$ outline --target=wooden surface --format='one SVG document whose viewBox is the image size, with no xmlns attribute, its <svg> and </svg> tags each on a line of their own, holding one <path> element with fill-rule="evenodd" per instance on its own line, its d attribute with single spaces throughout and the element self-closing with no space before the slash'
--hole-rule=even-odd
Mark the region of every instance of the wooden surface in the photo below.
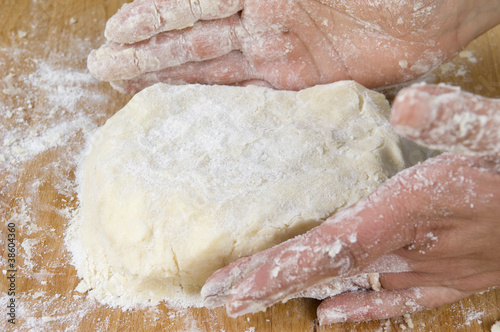
<svg viewBox="0 0 500 332">
<path fill-rule="evenodd" d="M 274 306 L 263 313 L 231 319 L 221 310 L 194 309 L 174 311 L 160 305 L 154 308 L 126 312 L 100 305 L 73 290 L 79 282 L 64 243 L 64 234 L 72 212 L 77 206 L 74 181 L 75 164 L 89 129 L 101 124 L 131 98 L 117 93 L 106 84 L 91 80 L 85 69 L 87 52 L 103 43 L 102 35 L 106 19 L 116 11 L 124 1 L 114 0 L 0 0 L 0 207 L 1 287 L 0 331 L 37 331 L 148 331 L 152 330 L 181 331 L 395 331 L 405 330 L 426 331 L 488 331 L 493 323 L 500 318 L 500 291 L 490 291 L 441 308 L 411 315 L 411 322 L 402 318 L 354 324 L 339 324 L 319 328 L 314 318 L 318 301 L 296 300 Z M 435 82 L 446 82 L 461 86 L 467 90 L 492 97 L 500 97 L 500 26 L 473 42 L 469 47 L 470 53 L 463 53 L 450 64 L 435 71 L 427 80 Z M 15 224 L 16 257 L 13 267 L 7 265 L 8 223 Z M 13 297 L 15 303 L 16 325 L 7 323 L 7 305 Z M 7 279 L 11 268 L 16 269 L 15 296 L 7 296 L 10 283 Z"/>
</svg>

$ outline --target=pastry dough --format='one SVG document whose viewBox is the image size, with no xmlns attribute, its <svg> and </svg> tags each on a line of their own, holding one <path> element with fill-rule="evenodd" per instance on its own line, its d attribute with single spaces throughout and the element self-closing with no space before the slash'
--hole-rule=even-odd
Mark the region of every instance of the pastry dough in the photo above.
<svg viewBox="0 0 500 332">
<path fill-rule="evenodd" d="M 352 81 L 333 84 L 313 87 L 299 92 L 273 90 L 256 86 L 239 87 L 190 85 L 178 86 L 158 84 L 139 92 L 124 108 L 109 119 L 93 138 L 79 173 L 81 210 L 70 231 L 70 241 L 78 273 L 91 295 L 103 302 L 128 308 L 143 304 L 155 304 L 162 300 L 184 306 L 201 306 L 199 291 L 206 279 L 216 270 L 239 258 L 270 247 L 316 226 L 338 210 L 348 206 L 365 196 L 388 178 L 409 165 L 424 158 L 424 153 L 411 144 L 404 144 L 389 124 L 389 105 L 383 95 L 366 89 Z"/>
</svg>

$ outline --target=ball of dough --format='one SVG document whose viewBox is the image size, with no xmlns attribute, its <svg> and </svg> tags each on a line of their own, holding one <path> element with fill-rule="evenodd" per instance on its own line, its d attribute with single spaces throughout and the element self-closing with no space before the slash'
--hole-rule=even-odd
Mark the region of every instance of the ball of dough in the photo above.
<svg viewBox="0 0 500 332">
<path fill-rule="evenodd" d="M 90 290 L 90 294 L 102 302 L 127 308 L 143 304 L 155 304 L 162 300 L 184 306 L 201 306 L 199 291 L 206 280 L 216 270 L 239 258 L 270 247 L 313 228 L 340 209 L 349 206 L 368 194 L 388 178 L 412 163 L 423 159 L 423 152 L 411 144 L 403 143 L 388 122 L 390 108 L 383 95 L 366 89 L 352 81 L 314 87 L 298 92 L 278 91 L 256 86 L 240 87 L 191 85 L 179 86 L 157 84 L 138 93 L 124 108 L 109 119 L 93 138 L 79 174 L 80 215 L 71 227 L 74 259 L 79 275 Z"/>
</svg>

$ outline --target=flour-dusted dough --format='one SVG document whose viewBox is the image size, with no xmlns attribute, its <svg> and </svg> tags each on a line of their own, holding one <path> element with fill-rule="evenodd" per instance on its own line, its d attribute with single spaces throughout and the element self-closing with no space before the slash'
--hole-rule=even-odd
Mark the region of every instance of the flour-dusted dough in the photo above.
<svg viewBox="0 0 500 332">
<path fill-rule="evenodd" d="M 270 247 L 316 226 L 332 214 L 364 197 L 389 177 L 408 166 L 409 158 L 400 138 L 389 126 L 389 105 L 382 95 L 368 90 L 353 82 L 340 82 L 335 84 L 314 87 L 299 92 L 277 91 L 261 87 L 236 87 L 192 85 L 176 86 L 158 84 L 140 92 L 120 111 L 110 118 L 94 137 L 80 172 L 80 215 L 70 229 L 70 243 L 78 273 L 94 297 L 105 303 L 129 307 L 165 300 L 182 305 L 201 305 L 199 292 L 206 279 L 216 270 L 239 258 Z M 424 158 L 422 151 L 414 149 L 413 162 Z"/>
</svg>

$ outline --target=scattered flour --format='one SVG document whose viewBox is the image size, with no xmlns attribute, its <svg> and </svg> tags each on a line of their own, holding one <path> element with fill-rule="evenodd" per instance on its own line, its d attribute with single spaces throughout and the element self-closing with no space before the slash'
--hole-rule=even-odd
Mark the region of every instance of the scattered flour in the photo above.
<svg viewBox="0 0 500 332">
<path fill-rule="evenodd" d="M 26 41 L 15 47 L 0 47 L 0 144 L 0 223 L 1 230 L 0 246 L 3 250 L 7 245 L 4 228 L 7 223 L 15 224 L 16 234 L 16 331 L 52 331 L 57 329 L 71 331 L 76 331 L 86 315 L 97 307 L 95 303 L 82 298 L 68 301 L 68 297 L 54 294 L 53 288 L 68 269 L 70 257 L 64 248 L 62 238 L 66 217 L 74 208 L 76 203 L 73 198 L 75 186 L 72 173 L 81 147 L 81 141 L 107 117 L 100 108 L 111 101 L 112 94 L 101 92 L 97 89 L 98 84 L 81 65 L 92 46 L 89 40 L 76 40 L 70 58 L 60 54 L 53 54 L 49 57 L 35 56 L 30 49 L 31 41 L 28 34 L 19 33 Z M 5 308 L 11 297 L 3 292 L 0 296 L 0 307 Z M 0 323 L 0 330 L 9 332 L 11 327 L 3 317 Z M 51 214 L 51 225 L 39 223 L 41 216 Z M 58 197 L 56 201 L 43 195 L 49 189 Z M 0 258 L 3 276 L 7 274 L 5 258 Z M 97 330 L 105 330 L 105 323 L 95 324 Z M 27 289 L 23 281 L 27 281 L 31 287 Z"/>
<path fill-rule="evenodd" d="M 28 26 L 14 31 L 12 38 L 19 41 L 17 47 L 7 47 L 0 45 L 0 248 L 6 248 L 4 225 L 11 222 L 16 224 L 18 235 L 18 277 L 30 283 L 33 288 L 20 287 L 16 294 L 17 312 L 16 331 L 81 331 L 90 326 L 94 331 L 125 330 L 139 317 L 144 328 L 171 331 L 182 326 L 183 331 L 205 331 L 208 325 L 215 331 L 224 331 L 223 326 L 212 312 L 186 310 L 170 311 L 161 305 L 144 310 L 123 312 L 116 310 L 100 318 L 92 319 L 103 307 L 74 290 L 78 282 L 59 295 L 53 291 L 59 281 L 71 278 L 67 273 L 71 258 L 63 246 L 63 236 L 57 223 L 65 226 L 74 213 L 76 204 L 73 172 L 86 137 L 110 115 L 103 112 L 103 104 L 114 110 L 119 109 L 126 101 L 113 101 L 118 95 L 109 89 L 106 93 L 84 68 L 85 59 L 96 41 L 75 38 L 68 46 L 66 53 L 50 50 L 45 57 L 31 53 L 36 32 Z M 486 303 L 473 310 L 457 305 L 452 306 L 451 314 L 458 318 L 449 329 L 463 329 L 486 316 L 498 313 L 498 308 Z M 435 82 L 439 73 L 464 76 L 468 73 L 466 65 L 450 63 L 425 76 L 422 80 L 431 83 Z M 482 60 L 472 53 L 464 52 L 460 56 L 463 62 L 474 63 Z M 39 224 L 41 214 L 50 214 L 53 224 L 48 226 Z M 10 298 L 5 292 L 0 297 L 0 307 L 5 309 Z M 0 331 L 11 331 L 4 317 L 0 321 Z M 0 259 L 2 278 L 7 274 L 5 257 Z M 256 327 L 240 324 L 241 331 L 256 332 Z M 73 27 L 78 26 L 80 20 L 72 16 L 67 23 Z M 42 196 L 42 189 L 51 191 L 56 200 Z M 485 84 L 491 81 L 486 76 L 484 84 L 478 86 L 477 90 L 494 88 Z M 380 330 L 391 331 L 391 321 L 387 320 Z M 44 1 L 32 0 L 32 6 L 43 6 Z M 37 11 L 31 24 L 36 25 L 35 17 L 43 16 L 43 11 Z M 500 322 L 492 326 L 492 332 L 500 331 Z M 35 163 L 38 167 L 33 174 L 27 172 Z M 404 319 L 405 327 L 410 328 L 413 321 Z M 266 319 L 267 328 L 271 327 L 271 320 Z M 49 254 L 59 259 L 46 259 Z M 403 60 L 400 64 L 404 68 L 408 64 Z M 421 329 L 421 325 L 416 324 L 415 329 Z"/>
</svg>

